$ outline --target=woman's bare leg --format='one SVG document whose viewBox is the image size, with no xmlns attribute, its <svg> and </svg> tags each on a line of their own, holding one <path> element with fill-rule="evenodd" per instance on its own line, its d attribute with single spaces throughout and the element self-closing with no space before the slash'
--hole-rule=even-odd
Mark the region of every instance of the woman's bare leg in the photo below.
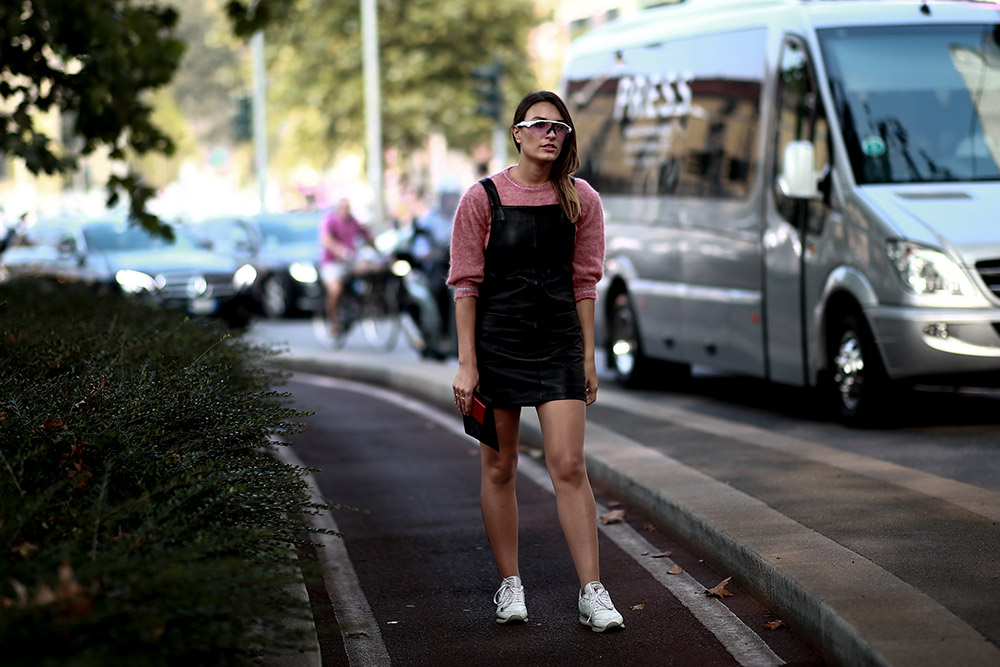
<svg viewBox="0 0 1000 667">
<path fill-rule="evenodd" d="M 518 511 L 515 485 L 518 453 L 520 409 L 496 408 L 495 412 L 500 452 L 484 445 L 480 445 L 481 453 L 481 507 L 485 527 L 501 578 L 518 575 Z"/>
<path fill-rule="evenodd" d="M 600 579 L 595 497 L 587 474 L 583 450 L 585 425 L 585 402 L 577 400 L 550 401 L 537 407 L 543 438 L 546 464 L 555 490 L 559 520 L 576 568 L 581 588 L 586 584 Z"/>
</svg>

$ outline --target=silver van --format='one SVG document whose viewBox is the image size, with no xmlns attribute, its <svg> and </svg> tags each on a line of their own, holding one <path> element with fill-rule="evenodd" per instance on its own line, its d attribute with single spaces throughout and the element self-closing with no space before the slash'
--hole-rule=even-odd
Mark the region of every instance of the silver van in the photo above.
<svg viewBox="0 0 1000 667">
<path fill-rule="evenodd" d="M 561 88 L 576 123 L 582 166 L 578 173 L 601 193 L 606 212 L 608 244 L 605 276 L 599 287 L 597 331 L 617 375 L 626 385 L 688 373 L 694 363 L 793 385 L 824 388 L 831 405 L 845 422 L 862 423 L 879 417 L 885 402 L 907 384 L 1000 386 L 1000 9 L 981 2 L 738 0 L 692 0 L 624 18 L 587 34 L 571 46 Z"/>
</svg>

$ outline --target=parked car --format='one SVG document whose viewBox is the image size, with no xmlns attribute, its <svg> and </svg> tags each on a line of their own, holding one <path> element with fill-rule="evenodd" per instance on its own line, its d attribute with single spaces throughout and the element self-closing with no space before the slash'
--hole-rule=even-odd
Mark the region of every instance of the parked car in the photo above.
<svg viewBox="0 0 1000 667">
<path fill-rule="evenodd" d="M 258 275 L 252 290 L 259 309 L 266 317 L 274 318 L 311 313 L 320 307 L 322 300 L 322 288 L 318 268 L 319 249 L 318 232 L 321 219 L 321 212 L 297 213 L 267 213 L 254 216 L 211 219 L 197 224 L 193 228 L 198 237 L 211 243 L 214 249 L 232 256 L 242 263 L 248 263 L 255 267 Z"/>
<path fill-rule="evenodd" d="M 248 323 L 253 311 L 251 290 L 256 278 L 256 271 L 252 265 L 236 262 L 232 257 L 211 251 L 183 228 L 174 228 L 176 239 L 172 242 L 150 234 L 140 227 L 117 220 L 87 220 L 54 219 L 39 221 L 20 235 L 5 251 L 0 259 L 10 277 L 29 275 L 64 281 L 82 282 L 145 297 L 165 306 L 180 308 L 193 315 L 221 316 L 230 326 L 241 327 Z"/>
</svg>

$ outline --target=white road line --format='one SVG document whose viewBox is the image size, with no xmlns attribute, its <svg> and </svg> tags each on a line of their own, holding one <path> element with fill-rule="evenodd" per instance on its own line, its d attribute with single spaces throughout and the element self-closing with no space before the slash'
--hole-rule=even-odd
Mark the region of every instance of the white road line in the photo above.
<svg viewBox="0 0 1000 667">
<path fill-rule="evenodd" d="M 706 588 L 686 572 L 675 575 L 667 573 L 676 564 L 668 557 L 654 559 L 652 555 L 658 553 L 657 549 L 627 523 L 597 524 L 601 531 L 650 574 L 694 615 L 702 625 L 714 635 L 739 664 L 748 667 L 769 667 L 786 664 L 783 660 L 772 651 L 763 640 L 717 599 L 706 596 Z M 529 457 L 521 456 L 518 471 L 525 474 L 535 483 L 554 494 L 554 490 L 546 468 Z M 608 513 L 608 508 L 598 504 L 598 514 Z"/>
<path fill-rule="evenodd" d="M 378 623 L 363 592 L 342 538 L 327 534 L 313 534 L 311 538 L 321 546 L 316 550 L 323 565 L 323 578 L 325 587 L 332 602 L 341 631 L 349 663 L 353 667 L 366 667 L 391 664 L 389 654 L 382 639 Z M 339 532 L 335 521 L 329 511 L 324 511 L 308 517 L 313 527 Z M 289 446 L 278 447 L 278 456 L 286 463 L 300 467 L 306 467 Z M 324 499 L 312 474 L 307 472 L 305 478 L 314 502 L 322 503 L 329 502 Z"/>
<path fill-rule="evenodd" d="M 705 595 L 706 588 L 686 572 L 676 575 L 666 574 L 675 564 L 668 558 L 651 558 L 658 551 L 648 541 L 625 522 L 598 526 L 605 535 L 649 573 L 698 619 L 700 623 L 714 635 L 739 664 L 748 667 L 771 667 L 785 664 L 756 633 L 747 626 L 720 601 Z M 347 390 L 368 394 L 394 403 L 433 421 L 442 427 L 467 438 L 458 414 L 447 412 L 436 407 L 390 390 L 357 382 L 304 373 L 294 373 L 293 380 L 318 386 Z M 518 470 L 533 482 L 554 494 L 547 468 L 528 456 L 520 456 Z M 607 508 L 599 506 L 599 513 L 607 513 Z M 469 438 L 470 447 L 479 447 Z"/>
</svg>

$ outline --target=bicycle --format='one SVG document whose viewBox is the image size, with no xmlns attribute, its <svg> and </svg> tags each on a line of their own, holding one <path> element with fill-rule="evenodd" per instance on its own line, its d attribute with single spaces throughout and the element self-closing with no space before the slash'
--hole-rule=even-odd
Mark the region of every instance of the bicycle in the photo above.
<svg viewBox="0 0 1000 667">
<path fill-rule="evenodd" d="M 401 328 L 401 314 L 403 310 L 403 286 L 401 278 L 393 274 L 381 254 L 373 250 L 370 254 L 359 251 L 359 257 L 352 264 L 337 310 L 337 325 L 331 328 L 325 306 L 325 294 L 323 300 L 323 306 L 317 309 L 313 321 L 315 334 L 321 343 L 334 349 L 343 349 L 352 331 L 359 325 L 365 339 L 373 349 L 387 352 L 393 350 L 397 342 Z"/>
</svg>

